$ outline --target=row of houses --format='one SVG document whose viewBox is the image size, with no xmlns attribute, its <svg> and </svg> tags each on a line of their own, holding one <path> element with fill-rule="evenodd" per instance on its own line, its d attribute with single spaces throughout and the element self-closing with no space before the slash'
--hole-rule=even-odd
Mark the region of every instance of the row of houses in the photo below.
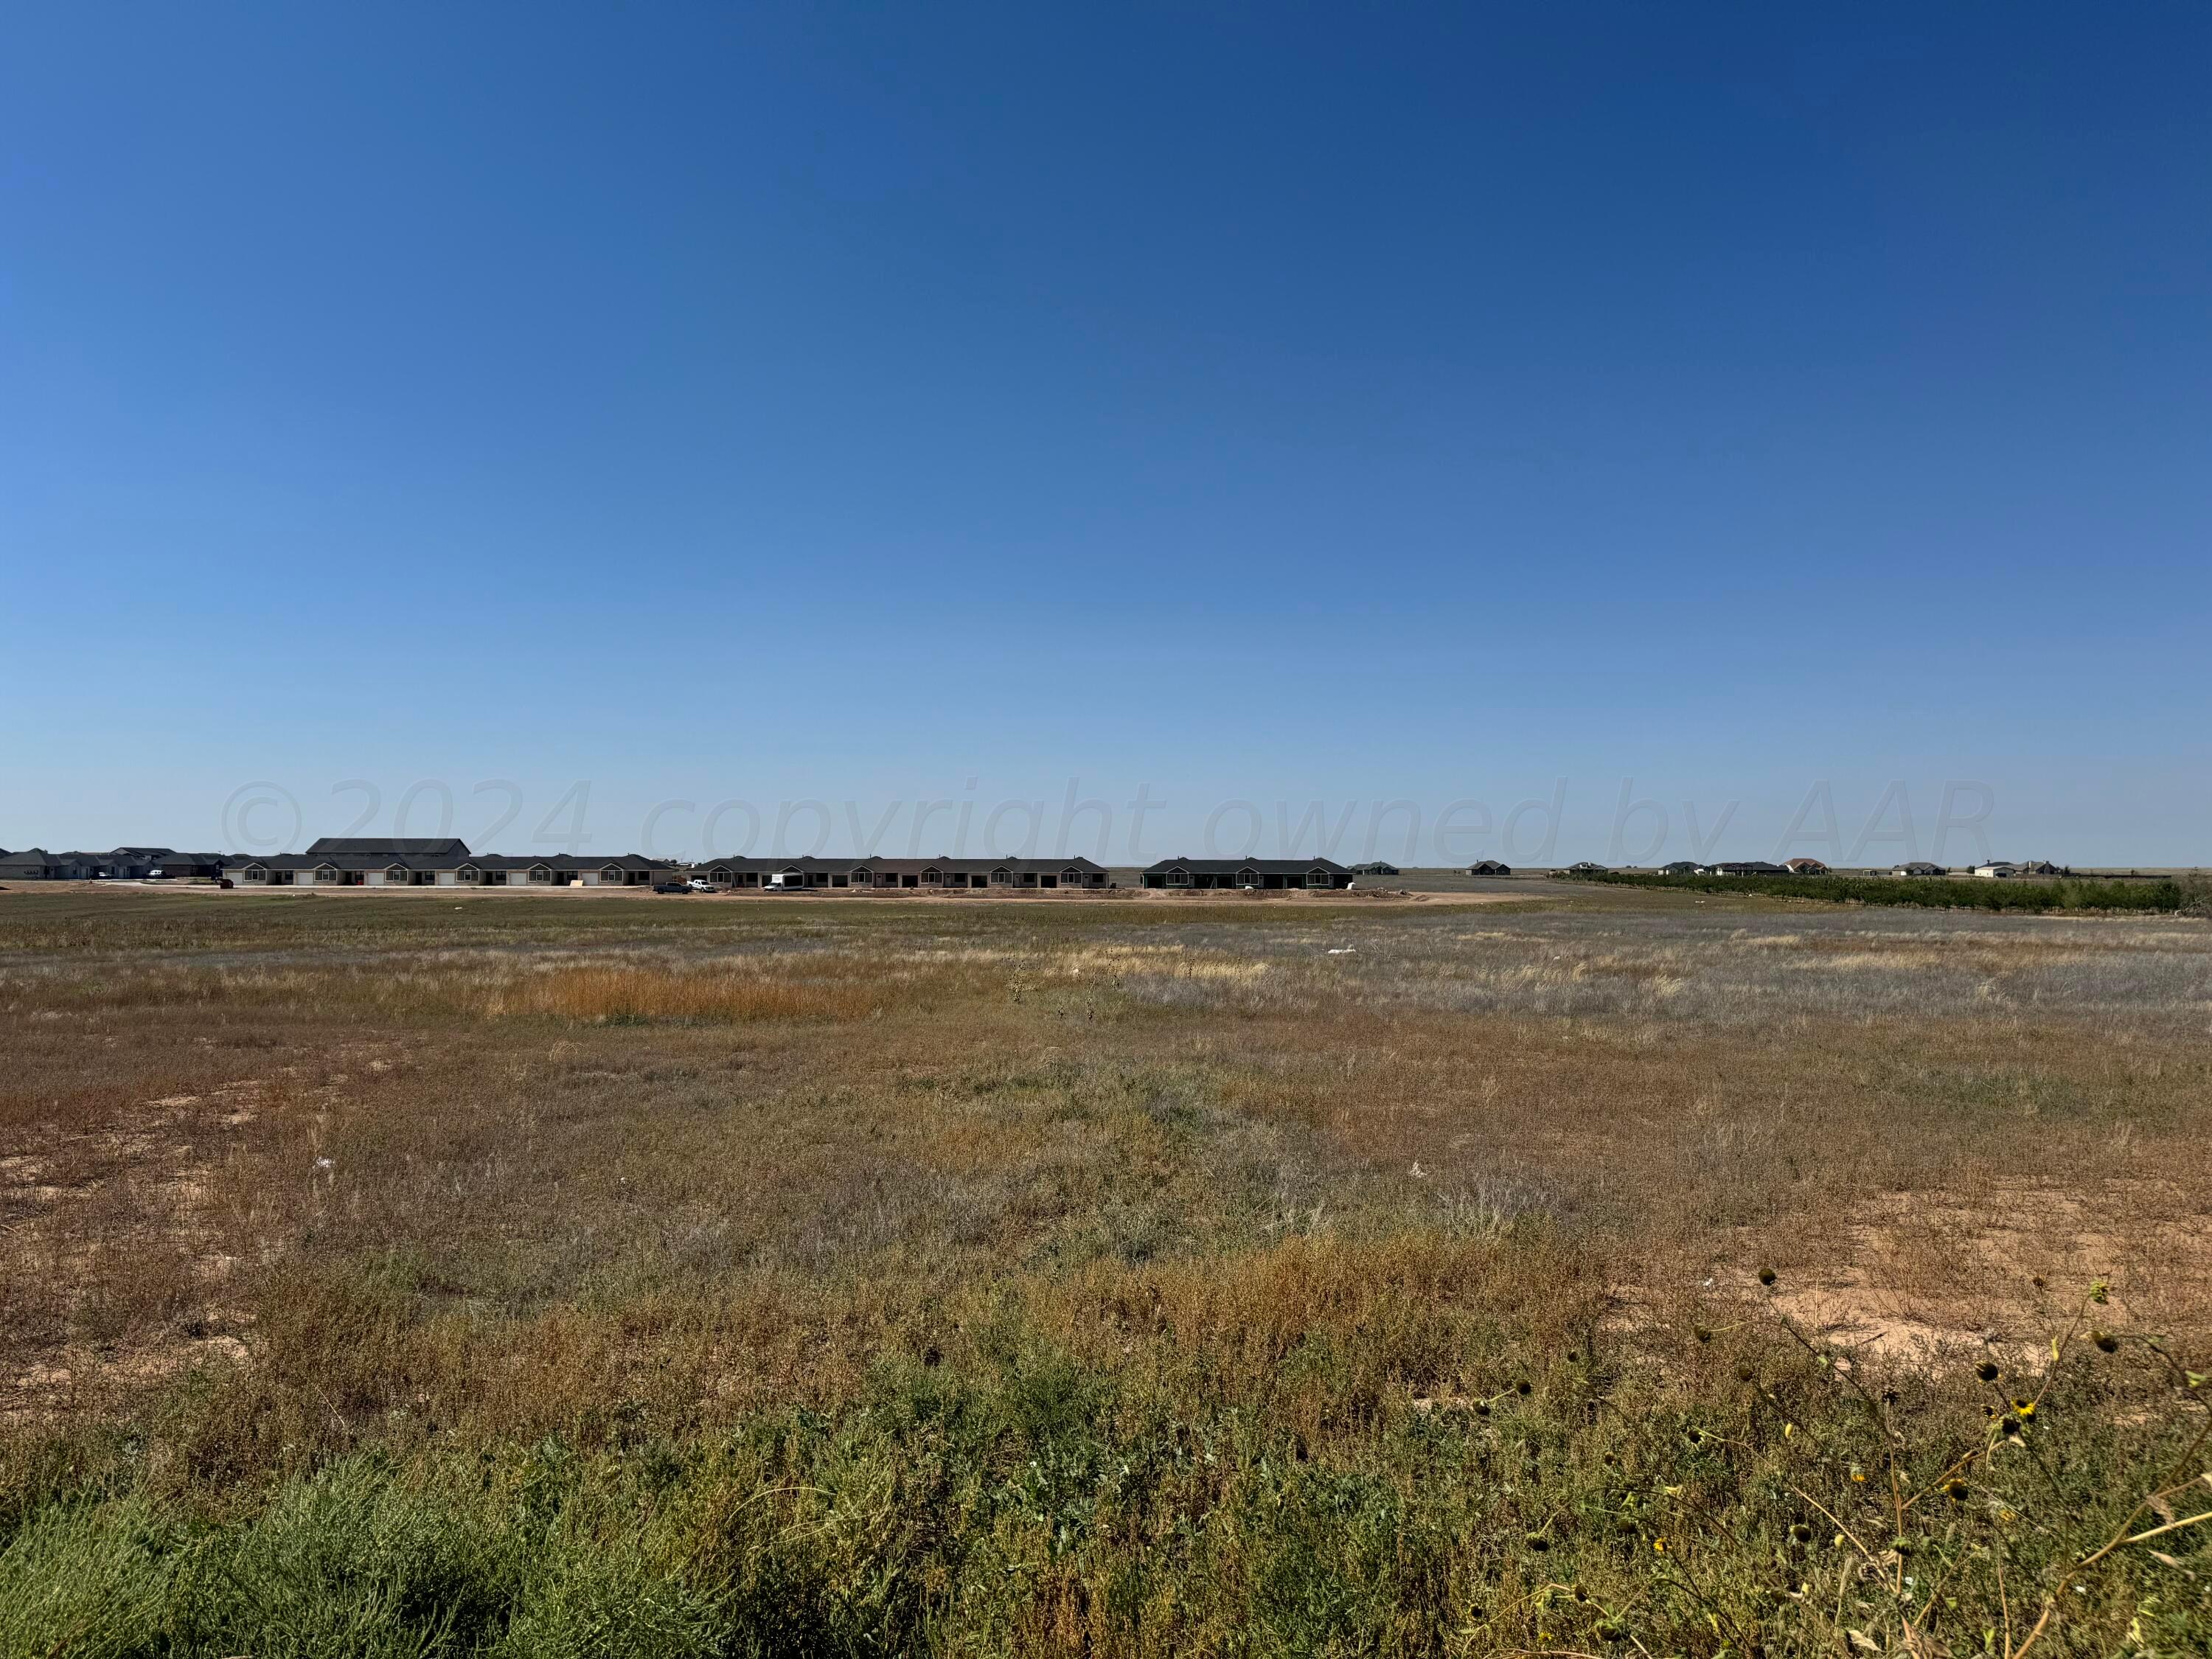
<svg viewBox="0 0 2212 1659">
<path fill-rule="evenodd" d="M 731 890 L 1015 890 L 1103 889 L 1111 884 L 1108 871 L 1088 858 L 1038 859 L 729 858 L 684 866 L 638 854 L 514 856 L 473 853 L 459 839 L 429 841 L 323 838 L 304 854 L 227 860 L 223 873 L 241 886 L 427 886 L 487 889 L 661 885 L 678 881 Z"/>
<path fill-rule="evenodd" d="M 1103 890 L 1113 884 L 1107 868 L 1087 858 L 732 858 L 681 866 L 630 854 L 609 857 L 514 857 L 472 854 L 459 840 L 432 843 L 365 842 L 325 839 L 302 854 L 240 860 L 227 864 L 224 872 L 244 885 L 568 886 L 647 885 L 678 878 L 726 889 L 823 890 Z M 1329 860 L 1160 860 L 1140 874 L 1143 886 L 1159 889 L 1333 890 L 1352 886 L 1354 872 Z"/>
<path fill-rule="evenodd" d="M 178 878 L 210 878 L 220 875 L 225 860 L 222 854 L 182 853 L 167 848 L 127 847 L 100 853 L 77 851 L 52 853 L 35 848 L 16 852 L 0 851 L 0 881 Z"/>
<path fill-rule="evenodd" d="M 453 838 L 430 840 L 325 837 L 315 842 L 305 854 L 226 859 L 222 874 L 242 886 L 414 887 L 645 886 L 671 872 L 671 866 L 635 854 L 529 858 L 472 853 L 463 841 Z"/>
<path fill-rule="evenodd" d="M 854 889 L 951 890 L 975 889 L 1028 890 L 1103 889 L 1112 884 L 1106 868 L 1080 856 L 1065 859 L 860 859 L 809 857 L 783 860 L 744 858 L 714 860 L 691 868 L 688 873 L 724 888 Z"/>
<path fill-rule="evenodd" d="M 1108 869 L 1089 858 L 727 858 L 685 866 L 636 854 L 515 856 L 473 853 L 461 839 L 324 837 L 301 854 L 181 855 L 165 848 L 118 849 L 114 854 L 0 854 L 0 874 L 23 879 L 157 878 L 173 876 L 220 877 L 244 887 L 446 887 L 474 889 L 647 886 L 678 882 L 732 890 L 1091 890 L 1114 885 Z M 1140 873 L 1144 887 L 1167 890 L 1335 890 L 1351 887 L 1356 872 L 1330 860 L 1200 860 L 1163 859 Z"/>
<path fill-rule="evenodd" d="M 674 881 L 703 882 L 722 889 L 1034 890 L 1103 889 L 1113 885 L 1108 870 L 1090 859 L 732 858 L 687 866 L 636 854 L 516 856 L 472 853 L 461 839 L 324 837 L 301 854 L 256 856 L 188 853 L 158 847 L 123 847 L 104 853 L 0 850 L 0 881 L 226 878 L 246 886 L 538 888 L 650 885 Z M 1140 873 L 1145 888 L 1174 890 L 1336 890 L 1352 887 L 1357 877 L 1398 875 L 1397 867 L 1380 860 L 1347 867 L 1326 858 L 1296 860 L 1162 859 Z M 1830 866 L 1802 856 L 1783 862 L 1676 860 L 1658 867 L 1661 874 L 1740 876 L 1824 875 Z M 2045 861 L 1995 861 L 1970 867 L 1972 876 L 1987 878 L 2063 876 L 2072 871 Z M 1895 877 L 1942 877 L 1953 873 L 1940 865 L 1918 860 L 1899 863 L 1888 872 Z M 1468 866 L 1470 876 L 1508 876 L 1510 866 L 1486 859 Z M 1607 873 L 1607 866 L 1584 860 L 1559 872 L 1570 877 Z"/>
<path fill-rule="evenodd" d="M 163 848 L 119 848 L 110 854 L 0 854 L 0 877 L 29 879 L 224 878 L 243 886 L 531 888 L 654 885 L 681 879 L 727 889 L 1024 890 L 1099 890 L 1113 885 L 1109 871 L 1089 858 L 731 858 L 685 866 L 636 854 L 515 856 L 475 853 L 459 838 L 412 839 L 324 837 L 302 854 L 258 855 L 181 854 Z M 1340 889 L 1352 885 L 1354 872 L 1332 860 L 1169 859 L 1141 872 L 1144 886 L 1164 889 Z"/>
</svg>

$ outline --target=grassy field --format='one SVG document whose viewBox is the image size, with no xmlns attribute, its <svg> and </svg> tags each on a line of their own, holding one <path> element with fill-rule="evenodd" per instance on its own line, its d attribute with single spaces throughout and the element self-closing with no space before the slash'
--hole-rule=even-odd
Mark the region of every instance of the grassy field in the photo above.
<svg viewBox="0 0 2212 1659">
<path fill-rule="evenodd" d="M 0 893 L 0 1656 L 572 1654 L 2186 1654 L 2212 1651 L 2206 1371 L 2212 1371 L 2212 927 L 2194 918 L 1957 915 L 1585 888 L 1504 907 L 1249 901 L 986 904 Z"/>
</svg>

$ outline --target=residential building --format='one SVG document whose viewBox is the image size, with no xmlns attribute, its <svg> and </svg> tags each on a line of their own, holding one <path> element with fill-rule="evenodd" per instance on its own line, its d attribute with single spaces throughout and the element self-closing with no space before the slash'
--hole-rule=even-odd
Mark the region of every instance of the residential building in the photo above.
<svg viewBox="0 0 2212 1659">
<path fill-rule="evenodd" d="M 721 887 L 734 889 L 826 889 L 949 891 L 987 889 L 1005 891 L 1061 890 L 1103 890 L 1111 884 L 1106 868 L 1079 855 L 1058 859 L 1008 858 L 827 858 L 811 856 L 781 859 L 742 857 L 708 860 L 691 872 Z"/>
<path fill-rule="evenodd" d="M 433 861 L 468 858 L 470 850 L 463 840 L 453 837 L 416 838 L 335 837 L 320 837 L 307 848 L 308 857 L 349 856 L 419 858 Z"/>
<path fill-rule="evenodd" d="M 322 838 L 307 854 L 227 858 L 222 872 L 241 886 L 543 888 L 574 886 L 646 886 L 673 868 L 634 854 L 609 855 L 564 854 L 530 857 L 471 854 L 459 839 Z"/>
<path fill-rule="evenodd" d="M 222 875 L 225 860 L 222 854 L 212 853 L 183 853 L 165 850 L 146 872 L 149 878 L 163 879 L 215 878 Z"/>
<path fill-rule="evenodd" d="M 68 878 L 69 872 L 61 860 L 41 848 L 33 848 L 0 857 L 0 881 L 21 881 Z"/>
<path fill-rule="evenodd" d="M 1207 889 L 1299 890 L 1347 889 L 1354 883 L 1353 871 L 1324 858 L 1303 860 L 1231 859 L 1176 859 L 1162 860 L 1142 872 L 1142 884 L 1146 888 L 1179 890 Z"/>
<path fill-rule="evenodd" d="M 1481 860 L 1468 866 L 1468 873 L 1472 876 L 1510 876 L 1512 872 L 1509 866 L 1498 860 Z"/>
</svg>

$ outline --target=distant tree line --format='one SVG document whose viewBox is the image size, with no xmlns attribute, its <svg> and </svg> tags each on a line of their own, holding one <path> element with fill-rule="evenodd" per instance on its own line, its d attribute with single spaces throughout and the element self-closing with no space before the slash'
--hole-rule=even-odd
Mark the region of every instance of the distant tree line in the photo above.
<svg viewBox="0 0 2212 1659">
<path fill-rule="evenodd" d="M 2053 880 L 1875 877 L 1827 875 L 1736 876 L 1610 872 L 1581 876 L 1578 879 L 1628 886 L 1933 908 L 2035 912 L 2073 910 L 2122 911 L 2178 911 L 2205 902 L 2202 882 L 2172 878 L 2063 878 Z"/>
</svg>

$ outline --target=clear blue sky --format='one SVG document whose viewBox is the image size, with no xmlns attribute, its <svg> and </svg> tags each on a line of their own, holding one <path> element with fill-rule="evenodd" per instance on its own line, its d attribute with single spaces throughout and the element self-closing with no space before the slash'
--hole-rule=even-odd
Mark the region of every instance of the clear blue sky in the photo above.
<svg viewBox="0 0 2212 1659">
<path fill-rule="evenodd" d="M 417 6 L 9 8 L 0 89 L 0 847 L 264 844 L 291 824 L 237 792 L 274 784 L 307 836 L 372 821 L 434 830 L 446 789 L 469 836 L 521 797 L 497 850 L 526 851 L 572 782 L 587 781 L 590 846 L 653 846 L 696 850 L 716 802 L 750 803 L 771 844 L 781 802 L 829 802 L 835 848 L 906 851 L 914 801 L 991 802 L 1046 800 L 1046 848 L 1069 782 L 1115 807 L 1115 860 L 1147 787 L 1142 856 L 1243 849 L 1253 802 L 1277 851 L 1277 804 L 1352 806 L 1355 854 L 1378 802 L 1418 802 L 1422 862 L 1450 802 L 1481 803 L 1446 855 L 1493 851 L 1517 801 L 1521 858 L 1644 854 L 1659 823 L 1647 812 L 1611 848 L 1623 779 L 1667 811 L 1666 858 L 1737 802 L 1717 853 L 1769 856 L 1809 801 L 1801 850 L 1824 853 L 1823 781 L 1847 853 L 1894 780 L 1926 847 L 1948 781 L 1999 853 L 2101 863 L 2211 863 L 2212 13 L 2201 7 Z M 1376 844 L 1405 854 L 1402 810 Z"/>
</svg>

